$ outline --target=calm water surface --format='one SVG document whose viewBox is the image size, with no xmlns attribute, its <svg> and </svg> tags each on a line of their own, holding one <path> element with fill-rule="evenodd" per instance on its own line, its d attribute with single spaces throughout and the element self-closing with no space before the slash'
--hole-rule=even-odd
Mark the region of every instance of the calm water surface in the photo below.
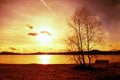
<svg viewBox="0 0 120 80">
<path fill-rule="evenodd" d="M 74 63 L 73 56 L 71 55 L 0 55 L 0 63 L 5 64 L 73 64 Z M 96 59 L 100 59 L 109 60 L 111 62 L 120 62 L 120 55 L 97 55 L 92 58 L 92 62 L 94 63 Z M 86 58 L 87 63 L 88 61 L 86 56 Z"/>
</svg>

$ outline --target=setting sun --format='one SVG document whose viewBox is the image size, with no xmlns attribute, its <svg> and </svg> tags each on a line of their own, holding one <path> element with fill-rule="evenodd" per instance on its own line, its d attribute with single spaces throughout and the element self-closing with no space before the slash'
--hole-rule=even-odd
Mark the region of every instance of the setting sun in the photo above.
<svg viewBox="0 0 120 80">
<path fill-rule="evenodd" d="M 37 30 L 37 34 L 39 31 L 39 35 L 37 37 L 37 41 L 40 42 L 41 45 L 46 45 L 50 43 L 52 39 L 53 35 L 52 37 L 52 32 L 49 28 L 45 27 L 44 27 L 38 31 Z"/>
<path fill-rule="evenodd" d="M 41 34 L 37 36 L 37 41 L 38 41 L 43 45 L 44 45 L 48 44 L 51 40 L 51 36 L 50 36 L 46 34 Z"/>
</svg>

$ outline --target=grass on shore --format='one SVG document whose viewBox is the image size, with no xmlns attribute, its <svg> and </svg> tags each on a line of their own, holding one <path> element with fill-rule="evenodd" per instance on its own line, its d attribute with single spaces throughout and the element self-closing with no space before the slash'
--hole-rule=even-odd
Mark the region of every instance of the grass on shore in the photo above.
<svg viewBox="0 0 120 80">
<path fill-rule="evenodd" d="M 75 70 L 74 67 L 76 65 L 70 64 L 55 64 L 49 65 L 33 64 L 0 64 L 0 80 L 120 80 L 120 63 L 111 63 L 109 64 L 93 64 L 94 69 L 88 70 Z"/>
</svg>

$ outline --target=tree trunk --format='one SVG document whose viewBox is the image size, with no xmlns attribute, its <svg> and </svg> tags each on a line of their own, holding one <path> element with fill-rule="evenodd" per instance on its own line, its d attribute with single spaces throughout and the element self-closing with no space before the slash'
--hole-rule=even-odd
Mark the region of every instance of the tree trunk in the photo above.
<svg viewBox="0 0 120 80">
<path fill-rule="evenodd" d="M 85 58 L 84 53 L 82 50 L 82 54 L 83 66 L 86 66 Z"/>
<path fill-rule="evenodd" d="M 88 54 L 89 66 L 91 66 L 91 58 L 89 54 L 89 51 Z"/>
</svg>

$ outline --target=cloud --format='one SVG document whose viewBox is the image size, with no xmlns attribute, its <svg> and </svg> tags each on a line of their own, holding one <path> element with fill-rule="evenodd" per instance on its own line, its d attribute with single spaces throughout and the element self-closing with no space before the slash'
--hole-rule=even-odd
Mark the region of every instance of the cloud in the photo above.
<svg viewBox="0 0 120 80">
<path fill-rule="evenodd" d="M 33 36 L 37 36 L 39 34 L 35 33 L 28 33 L 28 35 Z"/>
<path fill-rule="evenodd" d="M 49 35 L 50 36 L 52 35 L 47 31 L 41 31 L 40 33 Z"/>
<path fill-rule="evenodd" d="M 93 11 L 97 13 L 98 15 L 99 13 L 99 16 L 103 19 L 105 19 L 103 20 L 107 23 L 113 22 L 111 21 L 116 21 L 120 20 L 120 9 L 119 11 L 120 7 L 120 0 L 84 0 L 84 2 L 83 0 L 84 4 L 92 9 L 93 9 Z"/>
<path fill-rule="evenodd" d="M 26 25 L 29 29 L 33 29 L 34 27 L 28 24 Z"/>
<path fill-rule="evenodd" d="M 9 49 L 14 50 L 12 51 L 19 50 L 13 47 L 9 47 Z"/>
</svg>

